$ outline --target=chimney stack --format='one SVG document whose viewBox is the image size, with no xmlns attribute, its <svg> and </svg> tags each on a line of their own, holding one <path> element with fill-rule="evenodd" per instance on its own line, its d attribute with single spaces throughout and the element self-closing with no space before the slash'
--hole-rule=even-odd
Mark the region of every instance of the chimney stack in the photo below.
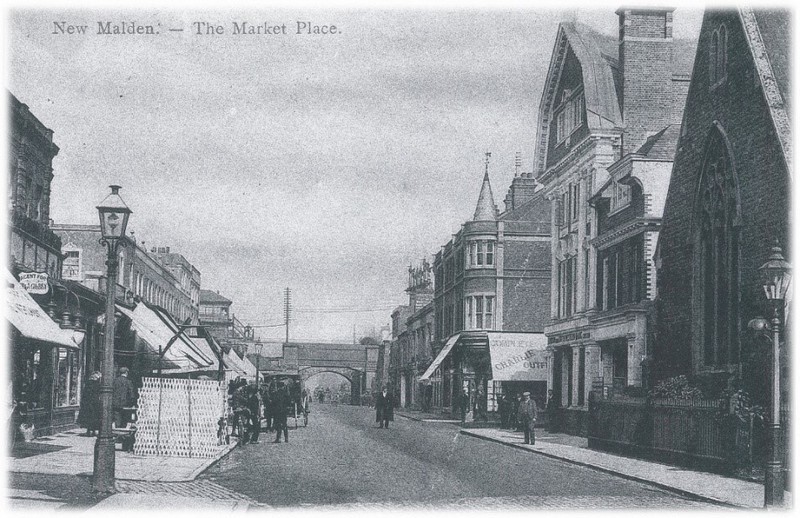
<svg viewBox="0 0 800 518">
<path fill-rule="evenodd" d="M 623 121 L 625 126 L 623 154 L 635 151 L 641 146 L 649 135 L 671 124 L 681 122 L 673 120 L 674 116 L 675 88 L 673 84 L 673 47 L 672 28 L 674 8 L 630 8 L 624 7 L 615 11 L 619 17 L 619 60 L 622 71 L 623 83 L 621 100 Z"/>
</svg>

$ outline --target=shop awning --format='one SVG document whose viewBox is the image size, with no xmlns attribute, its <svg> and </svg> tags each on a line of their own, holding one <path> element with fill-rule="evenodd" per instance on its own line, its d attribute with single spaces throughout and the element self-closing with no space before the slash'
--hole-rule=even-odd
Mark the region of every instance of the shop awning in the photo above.
<svg viewBox="0 0 800 518">
<path fill-rule="evenodd" d="M 159 346 L 163 352 L 169 342 L 178 332 L 177 324 L 169 317 L 156 312 L 140 302 L 132 311 L 117 304 L 116 309 L 130 319 L 132 328 L 136 331 L 138 337 L 144 341 L 155 354 L 159 353 Z M 166 361 L 181 366 L 178 370 L 188 372 L 205 369 L 216 364 L 213 353 L 202 351 L 183 331 L 170 347 L 162 356 Z"/>
<path fill-rule="evenodd" d="M 492 379 L 496 381 L 547 381 L 546 355 L 547 337 L 542 333 L 523 333 L 487 332 L 489 351 L 492 369 Z"/>
<path fill-rule="evenodd" d="M 80 349 L 79 343 L 75 341 L 75 335 L 72 330 L 64 329 L 54 322 L 18 282 L 10 272 L 6 269 L 7 288 L 6 292 L 7 302 L 6 318 L 25 338 L 46 342 L 61 347 Z"/>
<path fill-rule="evenodd" d="M 429 379 L 441 364 L 445 358 L 450 352 L 460 337 L 460 334 L 455 334 L 448 339 L 441 351 L 419 379 L 421 382 Z"/>
</svg>

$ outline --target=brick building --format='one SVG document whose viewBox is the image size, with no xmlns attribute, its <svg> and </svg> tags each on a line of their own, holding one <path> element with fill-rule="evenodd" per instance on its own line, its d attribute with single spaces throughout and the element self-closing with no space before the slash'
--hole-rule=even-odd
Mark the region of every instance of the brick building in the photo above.
<svg viewBox="0 0 800 518">
<path fill-rule="evenodd" d="M 658 273 L 657 322 L 655 365 L 660 378 L 688 373 L 710 395 L 739 383 L 763 404 L 768 377 L 769 345 L 747 329 L 748 320 L 767 311 L 757 268 L 767 260 L 776 239 L 789 259 L 789 217 L 791 189 L 790 72 L 791 13 L 787 11 L 732 9 L 705 12 L 666 204 L 657 255 Z"/>
<path fill-rule="evenodd" d="M 578 23 L 560 24 L 539 109 L 535 172 L 552 204 L 551 321 L 547 327 L 549 381 L 562 408 L 565 428 L 576 433 L 585 433 L 588 395 L 593 383 L 641 386 L 641 360 L 646 353 L 648 301 L 652 296 L 653 273 L 652 261 L 669 163 L 689 81 L 695 43 L 672 38 L 672 9 L 666 8 L 618 9 L 619 37 L 606 36 Z"/>
<path fill-rule="evenodd" d="M 8 238 L 9 248 L 5 316 L 9 326 L 11 395 L 15 403 L 11 429 L 15 434 L 19 424 L 33 426 L 36 436 L 75 426 L 84 372 L 93 367 L 90 360 L 100 338 L 96 317 L 102 312 L 104 298 L 61 278 L 62 257 L 60 237 L 52 230 L 49 219 L 53 160 L 60 150 L 53 140 L 53 131 L 47 127 L 29 110 L 28 106 L 9 93 L 10 134 L 8 184 Z"/>
<path fill-rule="evenodd" d="M 484 413 L 494 411 L 497 398 L 504 388 L 514 390 L 523 388 L 501 374 L 494 360 L 497 341 L 503 339 L 508 351 L 514 350 L 525 356 L 531 347 L 536 349 L 547 321 L 550 296 L 550 208 L 531 173 L 520 173 L 521 161 L 517 158 L 517 171 L 505 200 L 505 210 L 501 213 L 496 207 L 489 179 L 487 155 L 486 170 L 474 215 L 434 257 L 434 343 L 436 356 L 419 380 L 429 380 L 442 399 L 433 403 L 435 407 L 450 408 L 457 402 L 453 398 L 467 388 L 473 405 Z M 542 363 L 525 360 L 516 367 L 527 372 L 515 372 L 516 379 L 522 383 L 536 379 L 533 369 Z M 543 375 L 528 389 L 546 395 L 545 380 Z"/>
<path fill-rule="evenodd" d="M 212 290 L 200 290 L 199 297 L 199 316 L 200 324 L 206 326 L 210 334 L 227 350 L 231 349 L 235 350 L 240 358 L 245 359 L 252 352 L 255 341 L 254 331 L 252 327 L 241 322 L 231 311 L 232 301 Z"/>
<path fill-rule="evenodd" d="M 389 345 L 388 366 L 388 377 L 387 386 L 394 395 L 396 399 L 396 403 L 404 407 L 405 399 L 405 380 L 403 374 L 405 367 L 404 356 L 407 352 L 409 339 L 407 327 L 407 320 L 412 312 L 411 307 L 407 305 L 402 305 L 395 308 L 391 314 L 391 341 Z M 377 391 L 382 387 L 376 387 Z"/>
<path fill-rule="evenodd" d="M 52 161 L 60 150 L 53 140 L 53 131 L 45 126 L 30 110 L 13 95 L 9 93 L 11 121 L 11 140 L 9 148 L 9 161 L 10 167 L 7 186 L 10 216 L 8 221 L 10 225 L 10 260 L 9 267 L 15 272 L 46 272 L 52 278 L 60 278 L 61 268 L 61 240 L 49 227 L 50 194 L 53 175 Z"/>
<path fill-rule="evenodd" d="M 390 378 L 393 382 L 392 387 L 397 395 L 399 406 L 419 408 L 423 404 L 422 397 L 425 390 L 420 384 L 418 377 L 432 360 L 432 340 L 434 321 L 432 267 L 426 258 L 417 266 L 408 266 L 408 285 L 406 292 L 409 296 L 409 304 L 396 308 L 392 315 L 392 327 L 394 334 L 392 360 L 392 373 Z"/>
<path fill-rule="evenodd" d="M 138 241 L 131 235 L 124 238 L 127 246 L 120 247 L 117 283 L 117 296 L 122 302 L 133 303 L 136 298 L 165 309 L 172 317 L 181 322 L 188 320 L 194 324 L 198 323 L 199 303 L 200 272 L 181 255 L 169 252 L 169 247 L 152 247 L 149 253 L 143 241 Z M 63 278 L 76 281 L 100 293 L 105 293 L 107 249 L 99 243 L 100 235 L 100 225 L 53 224 L 52 228 L 60 237 L 63 242 L 62 250 L 64 254 Z"/>
</svg>

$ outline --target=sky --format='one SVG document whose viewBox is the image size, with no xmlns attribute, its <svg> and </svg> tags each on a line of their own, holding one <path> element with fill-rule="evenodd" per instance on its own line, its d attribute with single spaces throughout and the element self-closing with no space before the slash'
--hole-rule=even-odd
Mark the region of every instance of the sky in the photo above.
<svg viewBox="0 0 800 518">
<path fill-rule="evenodd" d="M 538 107 L 559 21 L 576 20 L 615 36 L 618 22 L 612 5 L 597 11 L 573 7 L 567 10 L 277 10 L 133 11 L 36 9 L 10 11 L 7 88 L 52 130 L 60 151 L 53 163 L 51 218 L 58 224 L 96 224 L 96 207 L 114 183 L 133 212 L 128 227 L 145 246 L 166 246 L 183 255 L 201 271 L 203 288 L 217 291 L 231 300 L 238 319 L 256 326 L 282 323 L 283 288 L 291 287 L 294 312 L 290 330 L 291 339 L 345 341 L 372 333 L 390 322 L 391 309 L 406 302 L 407 267 L 435 254 L 473 213 L 483 177 L 485 151 L 492 151 L 489 173 L 499 208 L 514 175 L 514 152 L 522 152 L 524 173 L 531 170 Z M 97 22 L 132 21 L 157 28 L 159 35 L 97 35 Z M 679 7 L 674 16 L 675 37 L 696 37 L 703 12 Z M 286 24 L 286 35 L 233 35 L 233 22 Z M 337 35 L 295 35 L 296 21 L 337 27 Z M 54 22 L 88 26 L 87 34 L 54 33 Z M 196 34 L 197 21 L 223 26 L 224 34 Z M 261 339 L 282 340 L 283 328 L 257 328 Z"/>
</svg>

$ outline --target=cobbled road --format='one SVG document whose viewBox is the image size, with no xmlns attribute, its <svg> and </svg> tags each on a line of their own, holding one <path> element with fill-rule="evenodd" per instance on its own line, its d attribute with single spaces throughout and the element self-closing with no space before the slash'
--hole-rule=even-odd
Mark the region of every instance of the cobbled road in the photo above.
<svg viewBox="0 0 800 518">
<path fill-rule="evenodd" d="M 254 506 L 308 508 L 339 510 L 370 508 L 389 509 L 480 509 L 673 508 L 715 508 L 711 504 L 695 501 L 643 484 L 487 441 L 460 435 L 455 425 L 413 421 L 400 417 L 387 429 L 379 429 L 374 421 L 374 410 L 363 407 L 319 405 L 313 406 L 308 428 L 290 429 L 288 443 L 273 444 L 274 434 L 262 433 L 259 443 L 238 447 L 194 482 L 183 485 L 185 491 L 199 495 L 212 489 L 218 495 L 237 496 Z"/>
</svg>

